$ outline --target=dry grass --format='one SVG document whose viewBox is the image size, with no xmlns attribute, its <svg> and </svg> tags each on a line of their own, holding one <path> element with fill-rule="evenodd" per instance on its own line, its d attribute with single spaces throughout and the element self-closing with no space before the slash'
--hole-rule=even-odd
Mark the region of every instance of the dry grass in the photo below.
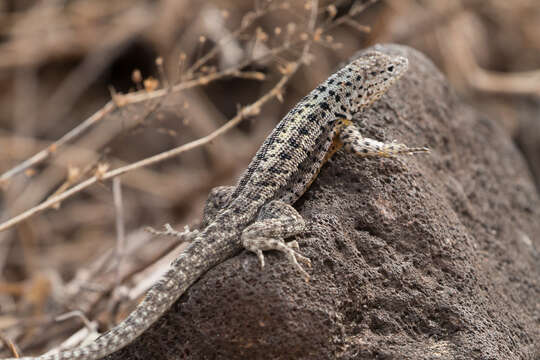
<svg viewBox="0 0 540 360">
<path fill-rule="evenodd" d="M 320 2 L 316 25 L 310 28 L 311 1 L 219 1 L 137 0 L 59 2 L 26 0 L 0 3 L 0 222 L 0 317 L 0 356 L 8 356 L 19 346 L 25 352 L 43 352 L 75 333 L 72 344 L 95 332 L 94 325 L 103 330 L 123 318 L 169 262 L 182 248 L 181 241 L 154 237 L 141 229 L 170 222 L 178 228 L 198 224 L 204 199 L 212 186 L 233 183 L 272 127 L 293 104 L 357 50 L 375 42 L 398 42 L 414 46 L 429 55 L 445 72 L 455 88 L 474 105 L 501 121 L 511 134 L 515 134 L 525 113 L 538 118 L 540 55 L 540 6 L 536 0 L 448 1 L 401 0 Z M 56 321 L 57 316 L 75 310 L 89 319 L 86 327 L 80 316 Z"/>
</svg>

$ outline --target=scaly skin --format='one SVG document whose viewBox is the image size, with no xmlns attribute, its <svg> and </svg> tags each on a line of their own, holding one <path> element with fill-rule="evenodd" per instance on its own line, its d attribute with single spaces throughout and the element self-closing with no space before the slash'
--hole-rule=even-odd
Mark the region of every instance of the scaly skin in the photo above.
<svg viewBox="0 0 540 360">
<path fill-rule="evenodd" d="M 36 359 L 47 360 L 70 359 L 88 360 L 101 358 L 118 350 L 129 344 L 150 326 L 199 278 L 212 267 L 234 256 L 245 248 L 257 254 L 262 267 L 264 263 L 263 250 L 281 250 L 305 278 L 310 277 L 297 260 L 309 265 L 309 260 L 298 253 L 297 242 L 284 243 L 285 238 L 301 233 L 304 229 L 303 219 L 291 205 L 304 193 L 316 177 L 325 161 L 342 146 L 362 156 L 391 156 L 427 151 L 427 148 L 409 148 L 402 144 L 387 144 L 363 137 L 351 121 L 354 114 L 363 110 L 383 95 L 406 71 L 408 63 L 404 57 L 386 55 L 378 52 L 370 52 L 338 71 L 301 100 L 279 123 L 261 146 L 244 174 L 235 187 L 224 187 L 216 190 L 208 202 L 204 221 L 207 225 L 184 252 L 173 263 L 170 269 L 149 291 L 145 298 L 125 320 L 90 344 L 79 348 L 37 358 L 29 357 L 22 358 L 29 360 Z"/>
</svg>

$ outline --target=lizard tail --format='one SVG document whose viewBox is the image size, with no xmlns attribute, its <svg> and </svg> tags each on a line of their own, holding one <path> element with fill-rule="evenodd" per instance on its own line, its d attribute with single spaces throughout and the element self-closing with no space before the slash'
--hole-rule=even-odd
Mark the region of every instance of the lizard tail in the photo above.
<svg viewBox="0 0 540 360">
<path fill-rule="evenodd" d="M 223 237 L 229 237 L 225 234 L 213 232 L 207 233 L 208 227 L 173 263 L 171 267 L 148 292 L 143 300 L 129 316 L 116 326 L 99 337 L 90 344 L 76 348 L 38 357 L 27 357 L 5 360 L 63 360 L 67 359 L 84 360 L 93 360 L 102 358 L 128 345 L 154 323 L 201 275 L 223 260 L 231 256 L 239 250 L 234 241 L 223 241 Z"/>
</svg>

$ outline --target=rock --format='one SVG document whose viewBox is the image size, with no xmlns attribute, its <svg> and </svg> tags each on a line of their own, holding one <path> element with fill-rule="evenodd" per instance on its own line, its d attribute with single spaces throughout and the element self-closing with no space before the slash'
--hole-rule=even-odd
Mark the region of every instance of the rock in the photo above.
<svg viewBox="0 0 540 360">
<path fill-rule="evenodd" d="M 302 253 L 312 259 L 311 281 L 307 284 L 280 253 L 267 253 L 267 267 L 262 271 L 255 256 L 247 251 L 217 266 L 206 274 L 155 324 L 131 345 L 112 355 L 109 359 L 525 359 L 539 359 L 540 319 L 540 267 L 539 263 L 540 207 L 539 198 L 522 157 L 508 137 L 496 124 L 459 101 L 440 73 L 426 57 L 412 49 L 395 45 L 377 46 L 380 51 L 405 55 L 410 61 L 410 71 L 364 116 L 364 135 L 387 141 L 394 139 L 412 146 L 428 145 L 432 150 L 431 154 L 397 159 L 362 159 L 341 151 L 325 166 L 311 188 L 295 206 L 307 221 L 309 231 L 298 238 Z"/>
<path fill-rule="evenodd" d="M 519 127 L 516 135 L 515 142 L 523 154 L 533 176 L 537 189 L 540 190 L 540 123 L 538 120 L 540 112 L 540 103 L 522 101 L 524 102 L 519 104 L 519 112 L 520 116 L 519 121 Z"/>
</svg>

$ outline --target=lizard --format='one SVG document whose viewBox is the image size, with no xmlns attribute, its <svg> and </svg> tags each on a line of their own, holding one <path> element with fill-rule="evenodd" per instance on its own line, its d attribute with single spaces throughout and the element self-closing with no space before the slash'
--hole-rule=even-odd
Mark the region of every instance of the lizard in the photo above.
<svg viewBox="0 0 540 360">
<path fill-rule="evenodd" d="M 301 197 L 313 182 L 324 164 L 341 147 L 360 156 L 391 157 L 430 151 L 425 147 L 410 147 L 395 142 L 387 143 L 364 137 L 352 120 L 354 116 L 373 104 L 404 74 L 408 67 L 408 61 L 405 57 L 389 55 L 374 51 L 369 51 L 336 72 L 307 95 L 283 117 L 266 139 L 235 186 L 223 186 L 212 189 L 205 206 L 201 230 L 196 232 L 185 250 L 174 260 L 166 273 L 150 288 L 145 297 L 132 313 L 117 325 L 87 345 L 37 357 L 24 357 L 25 360 L 52 360 L 69 359 L 90 360 L 102 358 L 128 345 L 161 317 L 184 292 L 208 270 L 246 249 L 258 257 L 261 268 L 265 266 L 263 251 L 276 250 L 284 253 L 288 260 L 307 281 L 310 277 L 302 265 L 311 266 L 310 259 L 301 255 L 297 241 L 284 242 L 289 238 L 304 232 L 306 227 L 305 221 L 292 205 Z"/>
</svg>

